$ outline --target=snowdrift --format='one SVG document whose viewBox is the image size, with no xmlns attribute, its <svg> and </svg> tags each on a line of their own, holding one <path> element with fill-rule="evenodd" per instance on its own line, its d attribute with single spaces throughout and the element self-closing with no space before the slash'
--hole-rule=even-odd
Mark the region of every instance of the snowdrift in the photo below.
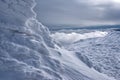
<svg viewBox="0 0 120 80">
<path fill-rule="evenodd" d="M 102 73 L 104 73 L 110 76 L 112 76 L 116 78 L 118 80 L 120 79 L 120 69 L 119 71 L 120 67 L 120 33 L 119 29 L 114 29 L 116 30 L 112 29 L 114 30 L 108 30 L 108 35 L 104 36 L 106 37 L 98 38 L 88 39 L 80 41 L 77 42 L 71 45 L 65 47 L 69 50 L 75 51 L 77 56 L 78 56 L 78 58 L 84 62 L 90 67 L 92 67 L 98 71 Z"/>
</svg>

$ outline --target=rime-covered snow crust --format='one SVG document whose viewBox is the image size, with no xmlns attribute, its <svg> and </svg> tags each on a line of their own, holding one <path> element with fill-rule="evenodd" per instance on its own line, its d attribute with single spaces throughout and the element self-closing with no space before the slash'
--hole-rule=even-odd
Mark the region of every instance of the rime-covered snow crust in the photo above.
<svg viewBox="0 0 120 80">
<path fill-rule="evenodd" d="M 102 73 L 104 73 L 110 76 L 112 76 L 116 78 L 118 80 L 120 80 L 120 30 L 118 29 L 114 30 L 110 30 L 108 31 L 108 35 L 104 36 L 106 37 L 100 38 L 88 39 L 79 41 L 71 45 L 68 45 L 71 47 L 67 48 L 69 47 L 66 48 L 73 51 L 75 51 L 77 56 L 90 67 L 92 67 L 98 71 Z"/>
<path fill-rule="evenodd" d="M 49 50 L 46 48 L 49 47 L 54 48 L 54 45 L 50 37 L 49 38 L 49 33 L 48 29 L 38 22 L 35 18 L 36 14 L 34 13 L 32 8 L 35 6 L 35 1 L 33 0 L 1 0 L 0 3 L 0 80 L 37 80 L 58 79 L 58 80 L 62 78 L 55 72 L 51 69 L 55 69 L 51 66 L 57 67 L 58 66 L 59 68 L 59 61 L 57 61 L 49 57 Z M 44 67 L 44 66 L 48 66 L 49 67 Z"/>
<path fill-rule="evenodd" d="M 57 46 L 49 35 L 50 34 L 48 29 L 39 22 L 36 19 L 36 15 L 33 9 L 36 4 L 34 0 L 0 0 L 0 80 L 114 80 L 114 79 L 96 71 L 97 70 L 92 69 L 88 67 L 74 55 L 76 53 L 68 51 Z"/>
</svg>

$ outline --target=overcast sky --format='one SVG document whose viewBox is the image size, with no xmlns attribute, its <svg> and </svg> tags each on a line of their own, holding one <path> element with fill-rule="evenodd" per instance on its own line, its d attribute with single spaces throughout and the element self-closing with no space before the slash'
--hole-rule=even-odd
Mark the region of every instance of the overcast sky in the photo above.
<svg viewBox="0 0 120 80">
<path fill-rule="evenodd" d="M 120 22 L 120 0 L 37 0 L 38 5 L 36 6 L 35 11 L 36 11 L 38 15 L 38 19 L 44 24 L 47 25 L 74 25 L 81 26 L 98 25 L 104 25 L 119 24 Z"/>
</svg>

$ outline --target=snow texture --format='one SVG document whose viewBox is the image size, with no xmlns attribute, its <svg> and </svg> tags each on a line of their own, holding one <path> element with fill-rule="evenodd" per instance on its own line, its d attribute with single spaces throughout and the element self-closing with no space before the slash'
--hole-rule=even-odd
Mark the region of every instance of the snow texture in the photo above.
<svg viewBox="0 0 120 80">
<path fill-rule="evenodd" d="M 105 74 L 101 73 L 92 68 L 90 68 L 86 65 L 77 57 L 76 56 L 74 52 L 68 51 L 59 47 L 58 45 L 54 43 L 54 40 L 50 37 L 50 33 L 48 29 L 39 22 L 36 19 L 36 14 L 33 9 L 36 5 L 35 0 L 0 0 L 0 80 L 115 80 L 114 78 L 106 76 Z"/>
<path fill-rule="evenodd" d="M 98 71 L 102 73 L 104 73 L 108 75 L 109 76 L 115 77 L 118 80 L 120 80 L 120 33 L 119 29 L 115 29 L 117 30 L 112 30 L 108 31 L 108 35 L 107 35 L 104 37 L 100 38 L 88 39 L 80 41 L 77 42 L 71 45 L 67 45 L 66 47 L 68 50 L 75 51 L 78 58 L 84 62 L 90 67 L 92 67 Z"/>
</svg>

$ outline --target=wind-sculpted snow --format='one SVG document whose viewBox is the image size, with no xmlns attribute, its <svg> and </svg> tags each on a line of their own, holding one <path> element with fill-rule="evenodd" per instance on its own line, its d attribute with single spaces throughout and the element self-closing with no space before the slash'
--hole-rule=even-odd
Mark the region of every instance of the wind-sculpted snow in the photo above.
<svg viewBox="0 0 120 80">
<path fill-rule="evenodd" d="M 54 42 L 50 36 L 49 37 L 50 33 L 49 30 L 39 22 L 36 19 L 36 14 L 33 10 L 33 9 L 36 4 L 34 0 L 0 0 L 0 80 L 114 80 L 114 78 L 109 77 L 103 74 L 98 72 L 95 70 L 88 67 L 76 57 L 74 52 L 71 52 L 61 48 L 56 44 Z"/>
<path fill-rule="evenodd" d="M 60 66 L 60 62 L 56 60 L 49 57 L 49 51 L 47 48 L 47 46 L 52 47 L 54 47 L 54 45 L 50 37 L 49 36 L 49 32 L 47 28 L 45 27 L 35 19 L 35 15 L 37 15 L 34 13 L 32 8 L 36 5 L 35 4 L 34 0 L 1 0 L 0 3 L 0 80 L 41 80 L 45 80 L 50 79 L 57 80 L 61 79 L 61 76 L 57 75 L 59 74 L 54 71 L 60 70 L 59 64 Z M 59 68 L 59 69 L 55 70 L 56 68 L 54 67 L 59 67 Z"/>
<path fill-rule="evenodd" d="M 111 30 L 113 31 L 108 31 L 108 35 L 102 38 L 89 39 L 81 41 L 78 41 L 78 42 L 68 46 L 70 46 L 69 49 L 67 45 L 66 49 L 67 47 L 68 49 L 76 52 L 76 54 L 79 58 L 81 60 L 86 63 L 89 67 L 92 67 L 98 71 L 102 73 L 104 73 L 108 75 L 108 76 L 112 76 L 116 78 L 118 80 L 120 80 L 120 33 L 119 29 L 115 29 L 115 31 Z M 90 63 L 91 65 L 88 64 Z"/>
</svg>

